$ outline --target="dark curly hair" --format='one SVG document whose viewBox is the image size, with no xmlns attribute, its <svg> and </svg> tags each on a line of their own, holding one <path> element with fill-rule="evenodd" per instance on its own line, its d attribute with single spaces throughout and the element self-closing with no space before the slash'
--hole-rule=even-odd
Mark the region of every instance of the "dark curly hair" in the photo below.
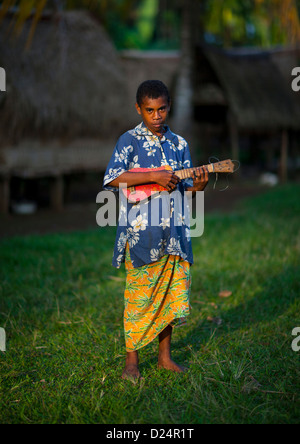
<svg viewBox="0 0 300 444">
<path fill-rule="evenodd" d="M 140 85 L 137 91 L 136 100 L 137 103 L 140 107 L 143 103 L 143 99 L 147 97 L 152 99 L 156 99 L 160 97 L 166 97 L 168 101 L 169 105 L 171 100 L 170 95 L 168 89 L 164 83 L 158 80 L 147 80 Z"/>
</svg>

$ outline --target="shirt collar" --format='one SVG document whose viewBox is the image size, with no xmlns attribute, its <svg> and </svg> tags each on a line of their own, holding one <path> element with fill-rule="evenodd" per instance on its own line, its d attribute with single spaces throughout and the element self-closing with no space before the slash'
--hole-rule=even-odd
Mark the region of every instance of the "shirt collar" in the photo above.
<svg viewBox="0 0 300 444">
<path fill-rule="evenodd" d="M 164 138 L 169 140 L 176 144 L 177 146 L 178 142 L 178 139 L 176 135 L 171 131 L 168 125 L 164 125 L 165 132 L 164 133 L 162 139 L 160 139 L 149 130 L 144 123 L 145 122 L 141 122 L 134 130 L 137 135 L 142 136 L 146 136 L 155 137 L 160 140 L 164 142 Z"/>
</svg>

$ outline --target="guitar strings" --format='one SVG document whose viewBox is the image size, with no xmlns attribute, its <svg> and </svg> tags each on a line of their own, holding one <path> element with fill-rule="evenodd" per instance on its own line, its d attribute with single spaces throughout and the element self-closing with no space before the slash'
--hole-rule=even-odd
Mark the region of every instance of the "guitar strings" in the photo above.
<svg viewBox="0 0 300 444">
<path fill-rule="evenodd" d="M 239 170 L 241 163 L 240 165 L 240 161 L 236 160 L 232 160 L 233 164 L 235 162 L 237 162 L 238 165 L 236 169 L 231 173 L 227 173 L 226 178 L 227 186 L 223 189 L 218 191 L 222 192 L 227 190 L 229 187 L 229 180 L 228 178 L 229 174 L 233 174 L 235 172 Z M 211 161 L 213 160 L 211 159 L 215 159 L 217 162 L 221 162 L 220 161 L 217 157 L 213 156 L 212 156 L 210 157 L 209 158 L 209 163 L 215 163 Z M 213 187 L 214 191 L 215 190 L 217 182 L 218 182 L 218 173 L 216 173 L 216 178 Z"/>
</svg>

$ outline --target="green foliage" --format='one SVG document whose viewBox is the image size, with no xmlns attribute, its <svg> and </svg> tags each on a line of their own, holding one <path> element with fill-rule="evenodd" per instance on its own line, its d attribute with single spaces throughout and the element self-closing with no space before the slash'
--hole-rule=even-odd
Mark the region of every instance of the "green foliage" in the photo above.
<svg viewBox="0 0 300 444">
<path fill-rule="evenodd" d="M 143 49 L 172 49 L 180 47 L 182 7 L 193 7 L 193 24 L 196 29 L 200 28 L 206 41 L 226 47 L 252 45 L 267 47 L 282 44 L 292 44 L 300 41 L 300 29 L 299 18 L 300 4 L 299 0 L 224 0 L 195 0 L 190 4 L 182 2 L 167 0 L 163 2 L 159 0 L 2 0 L 1 4 L 0 19 L 7 14 L 8 9 L 14 6 L 18 7 L 17 17 L 15 21 L 15 32 L 19 35 L 25 21 L 32 16 L 32 26 L 27 44 L 29 46 L 42 11 L 48 6 L 59 12 L 64 9 L 87 8 L 99 18 L 111 36 L 117 48 L 122 49 L 130 48 Z"/>
<path fill-rule="evenodd" d="M 148 42 L 152 39 L 155 25 L 155 19 L 158 13 L 159 0 L 144 0 L 140 5 L 137 11 L 137 31 L 139 38 L 144 44 Z"/>
<path fill-rule="evenodd" d="M 105 18 L 105 25 L 115 44 L 118 49 L 126 49 L 130 48 L 143 49 L 147 49 L 147 48 L 152 40 L 155 26 L 155 21 L 158 10 L 158 0 L 141 0 L 139 1 L 131 2 L 131 7 L 124 9 L 124 4 L 121 3 L 123 10 L 116 8 L 109 8 L 106 13 Z"/>
<path fill-rule="evenodd" d="M 300 244 L 299 221 L 299 184 L 276 188 L 245 202 L 236 212 L 225 215 L 214 213 L 206 216 L 204 237 L 193 239 L 195 262 L 192 269 L 193 279 L 191 299 L 192 310 L 187 327 L 175 330 L 173 338 L 173 358 L 189 367 L 188 373 L 179 376 L 157 368 L 157 340 L 142 350 L 140 368 L 143 379 L 136 385 L 120 379 L 125 359 L 123 324 L 123 298 L 125 279 L 124 267 L 117 271 L 110 266 L 116 229 L 109 228 L 80 233 L 16 238 L 0 241 L 0 324 L 7 332 L 7 352 L 0 354 L 0 423 L 79 423 L 132 424 L 261 423 L 299 423 L 299 353 L 291 350 L 292 330 L 299 325 L 299 260 Z M 227 299 L 219 296 L 220 290 L 228 290 L 233 293 Z"/>
<path fill-rule="evenodd" d="M 265 47 L 282 44 L 291 44 L 299 42 L 300 36 L 299 13 L 297 6 L 299 7 L 299 2 L 295 0 L 245 0 L 242 2 L 238 0 L 225 0 L 221 2 L 217 0 L 207 0 L 206 5 L 206 12 L 205 29 L 208 39 L 225 47 L 236 46 L 254 45 Z"/>
</svg>

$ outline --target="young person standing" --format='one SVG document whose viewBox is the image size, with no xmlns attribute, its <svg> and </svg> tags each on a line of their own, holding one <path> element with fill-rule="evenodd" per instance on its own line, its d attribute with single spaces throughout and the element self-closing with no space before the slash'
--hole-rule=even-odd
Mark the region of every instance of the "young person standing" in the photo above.
<svg viewBox="0 0 300 444">
<path fill-rule="evenodd" d="M 191 283 L 191 275 L 190 270 L 193 259 L 187 211 L 185 200 L 176 203 L 172 195 L 173 190 L 179 191 L 183 197 L 185 191 L 203 191 L 208 182 L 208 171 L 202 167 L 194 180 L 181 180 L 170 170 L 155 171 L 154 168 L 169 165 L 174 170 L 193 167 L 187 142 L 181 137 L 173 133 L 166 124 L 171 105 L 170 95 L 166 86 L 161 81 L 151 80 L 141 84 L 137 91 L 136 109 L 143 122 L 134 129 L 127 132 L 120 137 L 106 171 L 103 184 L 106 189 L 117 190 L 122 183 L 128 187 L 154 183 L 162 186 L 171 193 L 169 198 L 163 192 L 159 204 L 154 197 L 143 203 L 121 206 L 120 218 L 126 221 L 118 226 L 113 259 L 113 264 L 117 269 L 125 261 L 126 273 L 124 324 L 127 356 L 124 370 L 122 375 L 123 379 L 136 379 L 140 378 L 138 350 L 150 343 L 157 336 L 159 340 L 158 367 L 181 373 L 185 369 L 171 359 L 171 343 L 173 327 L 184 324 L 190 310 L 189 299 Z M 160 213 L 155 215 L 159 223 L 151 224 L 151 210 Z M 135 168 L 148 168 L 146 172 L 129 171 Z M 130 220 L 129 214 L 134 209 L 134 220 Z"/>
</svg>

